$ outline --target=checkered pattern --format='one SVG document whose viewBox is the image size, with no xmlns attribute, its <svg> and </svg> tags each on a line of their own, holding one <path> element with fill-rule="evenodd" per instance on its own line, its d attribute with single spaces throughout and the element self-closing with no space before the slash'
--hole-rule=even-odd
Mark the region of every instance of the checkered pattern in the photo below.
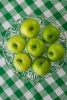
<svg viewBox="0 0 67 100">
<path fill-rule="evenodd" d="M 41 81 L 32 81 L 28 80 L 20 79 L 15 75 L 11 69 L 9 69 L 5 63 L 5 61 L 2 54 L 2 40 L 4 36 L 6 31 L 14 22 L 15 21 L 27 15 L 33 14 L 34 15 L 43 15 L 52 20 L 56 22 L 64 31 L 67 38 L 67 31 L 66 33 L 67 27 L 67 0 L 29 0 L 0 0 L 0 33 L 1 31 L 0 38 L 0 100 L 67 100 L 67 74 L 66 76 L 67 70 L 67 65 L 65 64 L 63 68 L 62 68 L 55 74 L 51 77 Z"/>
</svg>

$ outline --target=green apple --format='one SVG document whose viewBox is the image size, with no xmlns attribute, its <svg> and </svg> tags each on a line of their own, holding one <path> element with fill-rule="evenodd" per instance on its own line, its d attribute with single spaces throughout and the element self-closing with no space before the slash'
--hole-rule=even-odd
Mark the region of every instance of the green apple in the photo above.
<svg viewBox="0 0 67 100">
<path fill-rule="evenodd" d="M 63 57 L 64 55 L 64 49 L 62 45 L 58 43 L 53 43 L 55 44 L 50 45 L 48 48 L 47 54 L 49 59 L 54 62 L 60 61 Z"/>
<path fill-rule="evenodd" d="M 44 42 L 41 38 L 36 37 L 31 39 L 30 39 L 27 44 L 26 47 L 27 50 L 29 54 L 33 56 L 38 57 L 44 54 L 45 50 L 46 50 L 46 46 Z"/>
<path fill-rule="evenodd" d="M 21 51 L 25 48 L 26 42 L 26 40 L 22 37 L 18 35 L 15 35 L 13 36 L 8 40 L 7 45 L 8 50 L 14 53 L 17 53 Z"/>
<path fill-rule="evenodd" d="M 37 20 L 33 18 L 30 18 L 26 20 L 21 24 L 20 30 L 23 35 L 28 38 L 32 38 L 36 36 L 40 30 L 40 26 L 38 20 Z"/>
<path fill-rule="evenodd" d="M 39 57 L 41 58 L 37 58 L 33 61 L 32 66 L 32 68 L 35 73 L 36 74 L 42 76 L 48 73 L 49 73 L 51 67 L 51 63 L 50 62 L 47 58 L 43 57 Z"/>
<path fill-rule="evenodd" d="M 47 43 L 51 44 L 58 40 L 60 36 L 60 32 L 58 28 L 56 26 L 52 25 L 49 25 L 45 27 L 44 28 L 42 32 L 42 37 Z"/>
<path fill-rule="evenodd" d="M 30 68 L 32 60 L 30 56 L 26 53 L 20 53 L 16 54 L 16 56 L 14 58 L 14 62 L 13 60 L 14 66 L 17 70 L 21 72 L 24 71 L 28 70 Z"/>
</svg>

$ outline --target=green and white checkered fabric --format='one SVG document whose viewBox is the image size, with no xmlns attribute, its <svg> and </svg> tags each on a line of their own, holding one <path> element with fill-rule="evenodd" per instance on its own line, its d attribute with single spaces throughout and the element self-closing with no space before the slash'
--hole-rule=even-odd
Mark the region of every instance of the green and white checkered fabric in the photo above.
<svg viewBox="0 0 67 100">
<path fill-rule="evenodd" d="M 65 64 L 63 68 L 62 68 L 55 74 L 51 77 L 41 81 L 34 81 L 19 79 L 20 78 L 16 76 L 11 69 L 9 69 L 5 63 L 4 56 L 3 58 L 2 51 L 2 40 L 4 36 L 6 31 L 14 22 L 15 21 L 27 15 L 33 14 L 34 15 L 44 15 L 49 19 L 53 20 L 54 21 L 63 29 L 66 36 L 67 37 L 67 5 L 67 0 L 0 0 L 0 100 L 67 100 L 67 65 Z"/>
</svg>

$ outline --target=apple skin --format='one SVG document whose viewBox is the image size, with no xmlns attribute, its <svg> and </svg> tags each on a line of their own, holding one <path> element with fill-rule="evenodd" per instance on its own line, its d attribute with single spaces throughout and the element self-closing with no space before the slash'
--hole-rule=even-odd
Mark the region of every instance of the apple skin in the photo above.
<svg viewBox="0 0 67 100">
<path fill-rule="evenodd" d="M 37 58 L 33 61 L 32 66 L 32 70 L 33 70 L 35 74 L 42 76 L 43 76 L 48 73 L 49 73 L 51 67 L 51 63 L 50 62 L 47 58 L 43 57 L 39 57 L 41 58 Z"/>
<path fill-rule="evenodd" d="M 21 24 L 20 30 L 23 35 L 28 38 L 32 38 L 36 36 L 40 30 L 40 26 L 38 21 L 36 19 L 30 18 L 26 20 Z"/>
<path fill-rule="evenodd" d="M 51 44 L 58 40 L 60 36 L 60 32 L 59 29 L 56 29 L 58 28 L 52 25 L 49 25 L 45 27 L 44 28 L 42 32 L 42 37 L 47 43 Z"/>
<path fill-rule="evenodd" d="M 35 37 L 35 38 L 30 39 L 28 42 L 26 46 L 26 50 L 27 50 L 29 54 L 35 57 L 39 57 L 39 56 L 43 55 L 46 49 L 46 46 L 43 40 L 40 38 Z"/>
<path fill-rule="evenodd" d="M 28 70 L 30 68 L 32 61 L 31 57 L 26 53 L 22 52 L 24 53 L 19 53 L 15 55 L 17 56 L 15 56 L 13 61 L 14 65 L 15 68 L 20 72 Z"/>
<path fill-rule="evenodd" d="M 17 53 L 21 51 L 25 48 L 26 42 L 26 41 L 23 37 L 18 35 L 15 35 L 9 39 L 7 43 L 7 46 L 8 50 L 14 53 Z"/>
<path fill-rule="evenodd" d="M 61 60 L 64 56 L 64 49 L 62 45 L 58 43 L 55 43 L 51 45 L 48 47 L 47 55 L 50 60 L 54 62 L 57 62 Z"/>
</svg>

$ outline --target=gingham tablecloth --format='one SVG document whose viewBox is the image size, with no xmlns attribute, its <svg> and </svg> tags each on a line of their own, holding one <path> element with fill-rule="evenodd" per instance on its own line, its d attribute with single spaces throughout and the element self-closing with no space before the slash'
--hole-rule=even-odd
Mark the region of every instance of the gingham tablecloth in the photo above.
<svg viewBox="0 0 67 100">
<path fill-rule="evenodd" d="M 19 79 L 19 77 L 14 74 L 12 70 L 8 68 L 6 64 L 3 56 L 2 55 L 2 40 L 4 36 L 6 31 L 14 22 L 15 21 L 27 15 L 33 14 L 34 15 L 45 15 L 47 18 L 52 20 L 56 22 L 59 26 L 59 27 L 63 29 L 66 36 L 67 37 L 67 19 L 67 0 L 0 0 L 0 100 L 67 100 L 67 71 L 67 67 L 66 63 L 56 74 L 55 73 L 52 77 L 44 79 L 45 80 L 39 81 L 34 81 Z"/>
</svg>

